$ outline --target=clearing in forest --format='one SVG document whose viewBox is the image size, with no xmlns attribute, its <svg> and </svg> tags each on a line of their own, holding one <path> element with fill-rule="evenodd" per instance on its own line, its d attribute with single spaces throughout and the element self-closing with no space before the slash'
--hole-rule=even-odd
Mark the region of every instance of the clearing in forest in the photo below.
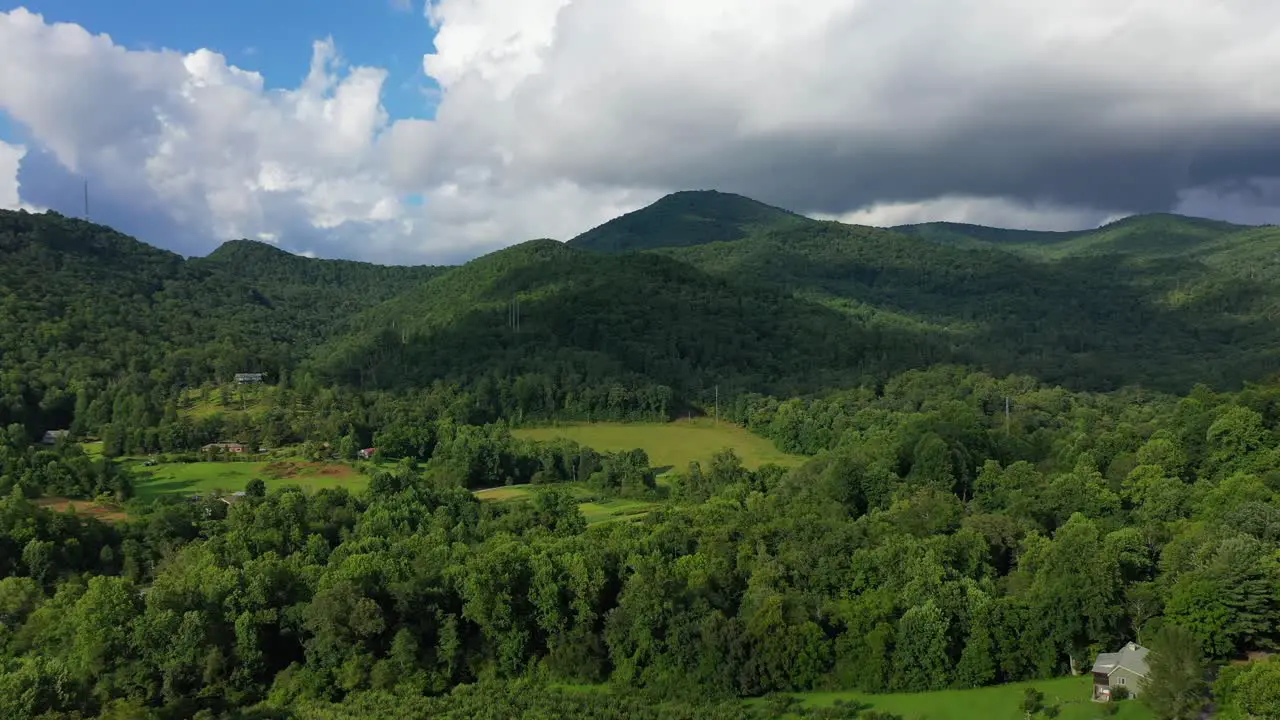
<svg viewBox="0 0 1280 720">
<path fill-rule="evenodd" d="M 578 505 L 588 524 L 592 525 L 617 520 L 638 518 L 658 506 L 659 502 L 626 498 L 602 498 L 595 492 L 580 483 L 557 483 L 559 484 L 536 485 L 525 484 L 498 487 L 474 491 L 474 495 L 482 501 L 495 502 L 529 501 L 541 489 L 556 489 L 567 491 L 579 500 Z"/>
<path fill-rule="evenodd" d="M 1033 687 L 1044 693 L 1044 705 L 1059 707 L 1058 720 L 1093 720 L 1107 717 L 1119 720 L 1150 720 L 1154 717 L 1147 708 L 1136 700 L 1119 701 L 1117 715 L 1104 715 L 1104 705 L 1090 701 L 1092 676 L 1079 676 L 963 690 L 875 695 L 852 692 L 822 692 L 794 694 L 806 708 L 831 707 L 838 699 L 848 703 L 858 703 L 878 711 L 897 714 L 908 720 L 923 718 L 930 720 L 1024 720 L 1025 714 L 1020 707 L 1026 687 Z M 765 700 L 753 700 L 752 703 L 761 703 Z"/>
<path fill-rule="evenodd" d="M 214 491 L 231 492 L 243 490 L 250 479 L 259 478 L 265 481 L 268 489 L 286 485 L 297 485 L 307 490 L 336 487 L 345 487 L 354 491 L 365 488 L 369 478 L 358 473 L 349 465 L 337 463 L 321 463 L 298 460 L 269 462 L 212 461 L 188 463 L 170 463 L 148 466 L 140 462 L 133 464 L 136 495 L 145 499 L 168 493 L 201 494 Z"/>
<path fill-rule="evenodd" d="M 62 497 L 44 497 L 32 501 L 36 505 L 57 512 L 64 512 L 73 511 L 78 515 L 89 517 L 106 522 L 119 522 L 127 519 L 127 514 L 119 507 L 110 503 L 100 503 L 90 500 L 79 500 Z"/>
<path fill-rule="evenodd" d="M 260 415 L 269 409 L 276 390 L 273 386 L 263 385 L 233 385 L 228 387 L 224 406 L 221 387 L 206 387 L 191 392 L 184 396 L 179 408 L 180 414 L 193 419 L 202 419 L 216 414 L 229 415 L 245 414 Z"/>
<path fill-rule="evenodd" d="M 771 463 L 791 467 L 804 461 L 803 457 L 780 452 L 771 441 L 734 424 L 706 419 L 696 419 L 662 423 L 580 423 L 515 429 L 512 433 L 519 437 L 545 441 L 564 437 L 602 452 L 616 452 L 642 448 L 649 455 L 650 463 L 661 473 L 671 469 L 684 470 L 691 461 L 697 460 L 706 468 L 716 452 L 731 447 L 749 469 Z"/>
</svg>

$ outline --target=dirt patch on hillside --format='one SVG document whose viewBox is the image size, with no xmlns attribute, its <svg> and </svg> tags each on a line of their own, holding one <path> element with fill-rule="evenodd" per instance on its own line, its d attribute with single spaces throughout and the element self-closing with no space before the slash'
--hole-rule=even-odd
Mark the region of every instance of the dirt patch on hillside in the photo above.
<svg viewBox="0 0 1280 720">
<path fill-rule="evenodd" d="M 356 474 L 353 469 L 345 465 L 320 465 L 314 474 L 319 476 L 340 478 L 351 477 Z"/>
<path fill-rule="evenodd" d="M 101 504 L 86 500 L 76 500 L 63 497 L 46 497 L 35 500 L 33 504 L 58 512 L 65 512 L 72 511 L 76 514 L 94 518 L 104 522 L 120 522 L 128 519 L 128 515 L 119 506 L 105 503 Z"/>
<path fill-rule="evenodd" d="M 278 461 L 268 464 L 263 470 L 263 474 L 274 479 L 283 479 L 297 477 L 301 472 L 303 467 L 303 463 L 293 462 Z"/>
<path fill-rule="evenodd" d="M 269 464 L 263 470 L 263 474 L 271 479 L 281 480 L 305 477 L 323 477 L 339 479 L 355 478 L 357 474 L 354 469 L 349 466 L 340 464 L 294 461 L 277 461 Z"/>
</svg>

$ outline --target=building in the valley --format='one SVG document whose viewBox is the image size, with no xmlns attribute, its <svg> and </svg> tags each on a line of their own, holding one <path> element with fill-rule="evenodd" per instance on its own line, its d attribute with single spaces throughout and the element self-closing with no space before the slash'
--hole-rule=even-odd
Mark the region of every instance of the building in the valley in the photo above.
<svg viewBox="0 0 1280 720">
<path fill-rule="evenodd" d="M 1132 641 L 1115 653 L 1099 653 L 1092 668 L 1093 678 L 1093 700 L 1103 702 L 1111 700 L 1117 688 L 1124 687 L 1131 697 L 1137 697 L 1141 691 L 1141 684 L 1147 677 L 1150 671 L 1147 661 L 1148 649 Z"/>
<path fill-rule="evenodd" d="M 243 500 L 248 494 L 244 491 L 238 491 L 220 498 L 225 504 L 233 505 Z"/>
<path fill-rule="evenodd" d="M 53 445 L 70 434 L 69 430 L 61 429 L 63 430 L 49 430 L 44 433 L 41 442 L 46 445 Z"/>
</svg>

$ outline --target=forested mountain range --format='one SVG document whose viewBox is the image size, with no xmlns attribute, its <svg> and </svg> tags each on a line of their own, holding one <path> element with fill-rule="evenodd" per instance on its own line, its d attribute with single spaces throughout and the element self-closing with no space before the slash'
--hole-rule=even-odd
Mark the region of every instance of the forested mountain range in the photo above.
<svg viewBox="0 0 1280 720">
<path fill-rule="evenodd" d="M 914 235 L 934 242 L 965 247 L 991 247 L 1050 257 L 1085 254 L 1114 254 L 1162 257 L 1187 254 L 1212 248 L 1214 242 L 1232 235 L 1250 231 L 1254 228 L 1220 221 L 1169 214 L 1150 214 L 1123 218 L 1094 229 L 1071 231 L 1038 231 L 995 228 L 960 223 L 938 222 L 898 226 L 891 229 L 901 233 Z"/>
<path fill-rule="evenodd" d="M 715 391 L 796 394 L 872 381 L 901 370 L 948 361 L 1000 373 L 1020 372 L 1081 389 L 1106 390 L 1133 384 L 1180 392 L 1199 382 L 1226 388 L 1280 371 L 1280 231 L 1167 215 L 1128 218 L 1091 232 L 1041 233 L 939 223 L 883 229 L 816 221 L 728 193 L 683 191 L 566 242 L 530 241 L 453 268 L 393 267 L 298 257 L 258 241 L 231 241 L 207 257 L 186 260 L 92 224 L 52 214 L 0 214 L 4 402 L 1 420 L 42 418 L 33 424 L 67 425 L 79 395 L 84 404 L 128 372 L 137 374 L 138 391 L 157 393 L 226 377 L 237 371 L 302 372 L 355 388 L 403 389 L 443 381 L 478 387 L 526 415 L 664 416 L 703 407 Z"/>
<path fill-rule="evenodd" d="M 1074 387 L 1104 390 L 1134 384 L 1180 392 L 1199 382 L 1228 387 L 1280 371 L 1280 331 L 1273 321 L 1280 299 L 1280 276 L 1273 269 L 1280 254 L 1280 230 L 1255 229 L 1218 240 L 1192 254 L 1158 258 L 1143 254 L 1075 254 L 1051 259 L 990 248 L 958 248 L 879 229 L 824 223 L 809 227 L 761 233 L 735 242 L 659 251 L 719 275 L 780 287 L 878 327 L 909 327 L 958 353 L 961 360 L 1000 372 L 1025 372 Z"/>
</svg>

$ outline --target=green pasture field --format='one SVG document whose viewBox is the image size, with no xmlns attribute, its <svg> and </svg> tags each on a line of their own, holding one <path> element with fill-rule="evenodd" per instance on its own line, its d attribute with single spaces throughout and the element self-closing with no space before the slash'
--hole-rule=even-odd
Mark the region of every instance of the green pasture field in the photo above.
<svg viewBox="0 0 1280 720">
<path fill-rule="evenodd" d="M 1150 720 L 1154 717 L 1146 707 L 1135 700 L 1120 701 L 1117 715 L 1104 715 L 1104 706 L 1091 700 L 1091 675 L 1078 676 L 963 690 L 875 695 L 852 692 L 819 692 L 794 694 L 806 708 L 831 707 L 839 700 L 863 704 L 875 710 L 898 714 L 906 720 L 1024 720 L 1025 716 L 1020 707 L 1025 689 L 1032 686 L 1044 694 L 1046 705 L 1058 705 L 1060 709 L 1059 720 L 1100 720 L 1108 717 L 1120 720 Z M 766 700 L 753 700 L 752 703 L 762 703 Z"/>
<path fill-rule="evenodd" d="M 323 488 L 346 487 L 353 491 L 364 489 L 369 479 L 348 465 L 335 463 L 321 463 L 293 460 L 266 462 L 211 461 L 188 463 L 170 463 L 148 466 L 141 461 L 129 461 L 135 474 L 135 494 L 142 499 L 151 499 L 164 494 L 179 493 L 186 495 L 220 491 L 228 493 L 243 490 L 250 479 L 259 478 L 264 480 L 268 489 L 285 485 L 296 485 L 311 491 Z"/>
<path fill-rule="evenodd" d="M 541 488 L 566 490 L 581 500 L 578 506 L 589 525 L 624 519 L 629 519 L 641 516 L 661 504 L 656 502 L 623 498 L 592 499 L 597 495 L 581 484 L 562 483 L 558 484 L 537 486 L 527 484 L 506 486 L 474 491 L 475 496 L 482 501 L 495 502 L 514 502 L 530 500 Z"/>
<path fill-rule="evenodd" d="M 560 438 L 566 438 L 602 452 L 616 452 L 640 448 L 646 451 L 652 465 L 662 473 L 669 469 L 682 470 L 695 460 L 707 467 L 715 453 L 730 447 L 742 460 L 745 466 L 753 469 L 770 463 L 786 466 L 799 465 L 805 458 L 780 452 L 770 440 L 753 434 L 739 426 L 723 422 L 717 423 L 707 418 L 663 423 L 583 423 L 516 429 L 512 433 L 519 437 L 545 441 Z"/>
</svg>

